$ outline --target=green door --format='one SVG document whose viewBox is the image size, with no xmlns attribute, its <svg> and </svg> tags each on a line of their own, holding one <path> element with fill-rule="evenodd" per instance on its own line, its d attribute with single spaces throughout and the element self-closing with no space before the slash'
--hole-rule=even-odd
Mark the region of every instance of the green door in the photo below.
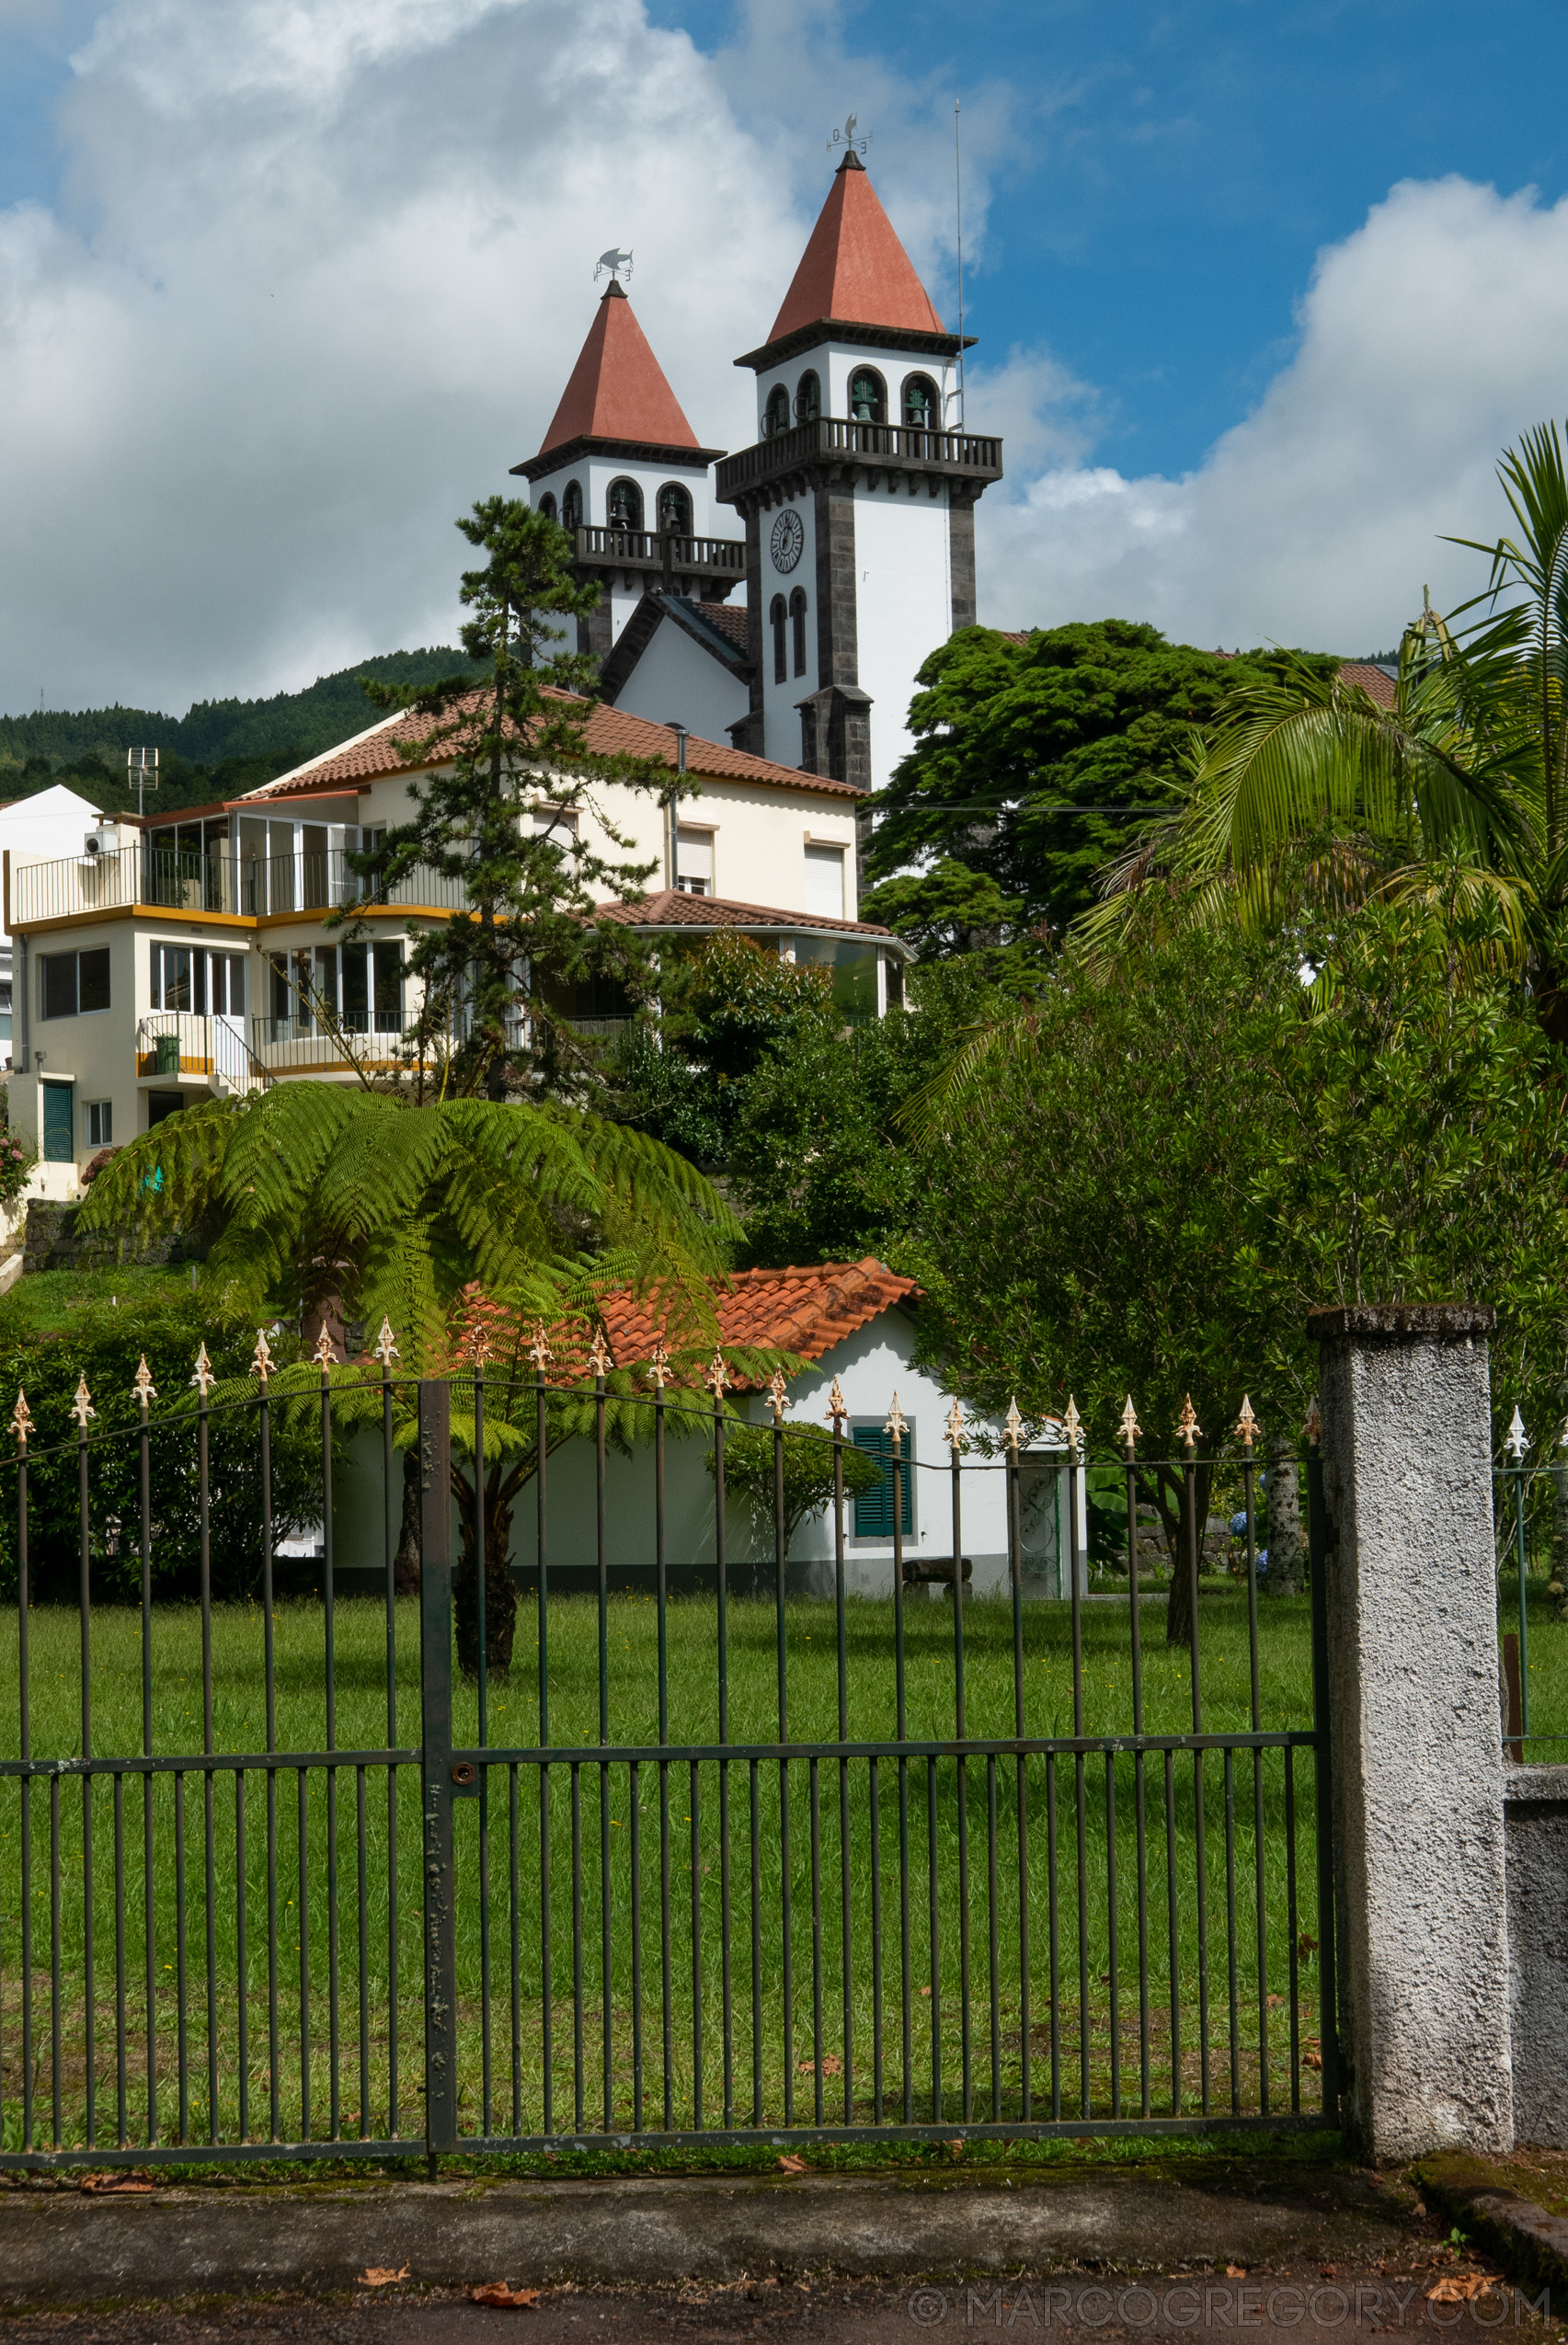
<svg viewBox="0 0 1568 2345">
<path fill-rule="evenodd" d="M 49 1162 L 71 1162 L 74 1156 L 74 1083 L 45 1081 L 43 1086 L 43 1158 Z"/>
</svg>

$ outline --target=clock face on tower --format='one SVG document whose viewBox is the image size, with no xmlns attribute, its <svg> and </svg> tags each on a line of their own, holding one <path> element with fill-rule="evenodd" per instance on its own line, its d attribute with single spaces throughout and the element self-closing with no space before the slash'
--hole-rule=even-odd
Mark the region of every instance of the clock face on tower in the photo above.
<svg viewBox="0 0 1568 2345">
<path fill-rule="evenodd" d="M 771 541 L 772 560 L 776 570 L 784 574 L 792 572 L 798 563 L 804 549 L 805 531 L 799 513 L 793 509 L 786 509 L 780 513 L 773 525 Z"/>
</svg>

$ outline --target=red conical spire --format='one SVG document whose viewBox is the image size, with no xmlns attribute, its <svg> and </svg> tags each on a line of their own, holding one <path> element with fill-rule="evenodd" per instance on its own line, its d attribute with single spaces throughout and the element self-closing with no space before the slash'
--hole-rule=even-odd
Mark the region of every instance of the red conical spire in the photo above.
<svg viewBox="0 0 1568 2345">
<path fill-rule="evenodd" d="M 612 277 L 551 424 L 541 444 L 541 454 L 582 437 L 636 441 L 697 450 L 697 440 L 637 322 L 623 286 Z"/>
<path fill-rule="evenodd" d="M 796 330 L 830 318 L 868 326 L 940 334 L 944 326 L 853 148 L 846 154 L 768 338 L 770 344 Z"/>
</svg>

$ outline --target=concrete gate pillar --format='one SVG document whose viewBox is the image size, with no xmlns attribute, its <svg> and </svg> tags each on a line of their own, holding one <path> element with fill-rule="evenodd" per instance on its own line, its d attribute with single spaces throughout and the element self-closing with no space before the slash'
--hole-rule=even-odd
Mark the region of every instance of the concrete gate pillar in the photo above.
<svg viewBox="0 0 1568 2345">
<path fill-rule="evenodd" d="M 1487 1335 L 1495 1321 L 1489 1307 L 1412 1305 L 1318 1309 L 1308 1329 L 1320 1344 L 1324 1493 L 1329 1513 L 1327 1592 L 1342 2097 L 1345 2128 L 1365 2156 L 1406 2159 L 1449 2147 L 1507 2149 L 1514 2138 Z"/>
</svg>

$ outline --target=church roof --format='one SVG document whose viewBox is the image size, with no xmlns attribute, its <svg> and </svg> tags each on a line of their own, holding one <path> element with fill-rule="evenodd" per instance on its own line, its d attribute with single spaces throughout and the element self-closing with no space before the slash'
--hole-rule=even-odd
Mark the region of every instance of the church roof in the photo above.
<svg viewBox="0 0 1568 2345">
<path fill-rule="evenodd" d="M 852 148 L 844 157 L 768 338 L 769 346 L 806 326 L 830 320 L 940 336 L 945 329 L 882 206 L 858 157 Z"/>
<path fill-rule="evenodd" d="M 581 439 L 615 440 L 701 452 L 694 433 L 641 328 L 621 283 L 612 277 L 540 450 L 541 455 Z"/>
</svg>

